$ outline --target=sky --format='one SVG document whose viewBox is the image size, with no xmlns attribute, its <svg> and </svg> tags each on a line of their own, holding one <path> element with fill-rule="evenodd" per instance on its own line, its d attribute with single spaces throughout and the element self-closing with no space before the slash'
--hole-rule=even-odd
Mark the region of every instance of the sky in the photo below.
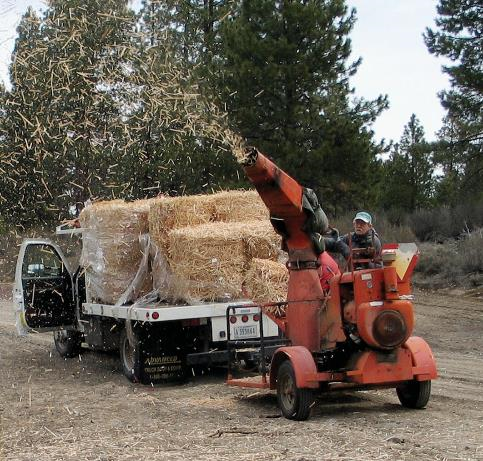
<svg viewBox="0 0 483 461">
<path fill-rule="evenodd" d="M 362 58 L 362 64 L 351 82 L 357 96 L 372 100 L 381 94 L 388 94 L 390 106 L 378 119 L 373 127 L 377 141 L 383 139 L 398 141 L 412 113 L 416 114 L 425 130 L 427 140 L 433 140 L 441 125 L 441 120 L 444 115 L 437 93 L 449 86 L 447 77 L 441 72 L 441 67 L 445 62 L 428 53 L 422 35 L 426 27 L 434 27 L 434 21 L 438 0 L 347 0 L 348 6 L 356 8 L 358 19 L 351 34 L 353 59 Z M 8 86 L 8 67 L 20 18 L 30 4 L 37 10 L 45 8 L 45 0 L 0 0 L 0 80 Z"/>
</svg>

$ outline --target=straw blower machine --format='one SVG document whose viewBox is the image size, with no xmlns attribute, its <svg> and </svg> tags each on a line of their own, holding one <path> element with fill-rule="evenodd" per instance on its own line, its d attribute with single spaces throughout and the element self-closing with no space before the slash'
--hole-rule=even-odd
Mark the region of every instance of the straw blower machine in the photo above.
<svg viewBox="0 0 483 461">
<path fill-rule="evenodd" d="M 383 246 L 381 267 L 359 270 L 350 270 L 331 279 L 329 294 L 322 290 L 317 271 L 319 254 L 323 249 L 323 240 L 319 237 L 328 229 L 328 221 L 312 191 L 301 186 L 256 149 L 249 148 L 244 165 L 246 173 L 268 208 L 273 226 L 282 237 L 288 256 L 289 283 L 286 302 L 261 305 L 261 311 L 275 321 L 286 339 L 285 344 L 275 347 L 270 363 L 266 364 L 262 331 L 261 345 L 261 375 L 235 379 L 229 369 L 227 385 L 277 390 L 277 400 L 283 415 L 292 420 L 304 420 L 308 418 L 314 405 L 316 393 L 344 389 L 395 388 L 401 405 L 410 408 L 423 408 L 429 400 L 432 380 L 437 377 L 436 364 L 430 348 L 422 338 L 413 336 L 414 319 L 410 279 L 419 255 L 415 244 L 392 244 Z M 242 342 L 228 338 L 230 348 L 247 346 Z M 238 308 L 234 305 L 228 309 L 227 318 Z M 354 253 L 352 259 L 360 256 Z"/>
</svg>

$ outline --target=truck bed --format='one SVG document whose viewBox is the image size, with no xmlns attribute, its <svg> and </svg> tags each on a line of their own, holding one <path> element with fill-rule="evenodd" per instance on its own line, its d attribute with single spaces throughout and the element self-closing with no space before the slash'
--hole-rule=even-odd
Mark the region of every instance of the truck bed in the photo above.
<svg viewBox="0 0 483 461">
<path fill-rule="evenodd" d="M 158 322 L 199 318 L 220 317 L 225 317 L 227 308 L 233 305 L 239 305 L 247 304 L 246 313 L 258 312 L 258 308 L 253 305 L 250 301 L 231 301 L 233 302 L 200 304 L 194 305 L 173 305 L 150 307 L 122 306 L 116 306 L 107 304 L 87 303 L 83 303 L 82 308 L 83 313 L 89 315 L 97 315 L 110 317 L 118 319 L 126 319 L 147 322 Z M 244 313 L 246 312 L 237 308 L 237 313 Z"/>
</svg>

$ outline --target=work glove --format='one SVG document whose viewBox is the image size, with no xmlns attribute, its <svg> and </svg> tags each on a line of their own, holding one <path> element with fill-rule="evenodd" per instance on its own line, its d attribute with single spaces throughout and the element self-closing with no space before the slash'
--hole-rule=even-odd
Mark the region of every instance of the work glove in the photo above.
<svg viewBox="0 0 483 461">
<path fill-rule="evenodd" d="M 373 245 L 373 234 L 371 231 L 367 233 L 365 240 L 366 247 L 372 247 Z"/>
<path fill-rule="evenodd" d="M 335 240 L 338 240 L 339 238 L 339 232 L 337 228 L 335 228 L 329 227 L 328 232 L 327 230 L 327 235 L 331 238 Z"/>
<path fill-rule="evenodd" d="M 315 233 L 311 235 L 313 247 L 316 254 L 319 255 L 325 251 L 325 244 L 324 240 L 320 234 L 319 233 Z"/>
</svg>

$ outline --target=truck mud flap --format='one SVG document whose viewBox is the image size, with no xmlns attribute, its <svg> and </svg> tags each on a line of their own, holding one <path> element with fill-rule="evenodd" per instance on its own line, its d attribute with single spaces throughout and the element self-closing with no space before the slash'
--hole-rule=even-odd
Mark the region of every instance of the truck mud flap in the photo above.
<svg viewBox="0 0 483 461">
<path fill-rule="evenodd" d="M 179 334 L 177 334 L 176 329 L 170 329 L 162 325 L 151 325 L 151 327 L 138 331 L 139 345 L 139 354 L 136 361 L 135 368 L 135 372 L 142 384 L 152 384 L 174 382 L 178 382 L 184 380 L 187 375 L 186 352 L 179 344 Z"/>
</svg>

